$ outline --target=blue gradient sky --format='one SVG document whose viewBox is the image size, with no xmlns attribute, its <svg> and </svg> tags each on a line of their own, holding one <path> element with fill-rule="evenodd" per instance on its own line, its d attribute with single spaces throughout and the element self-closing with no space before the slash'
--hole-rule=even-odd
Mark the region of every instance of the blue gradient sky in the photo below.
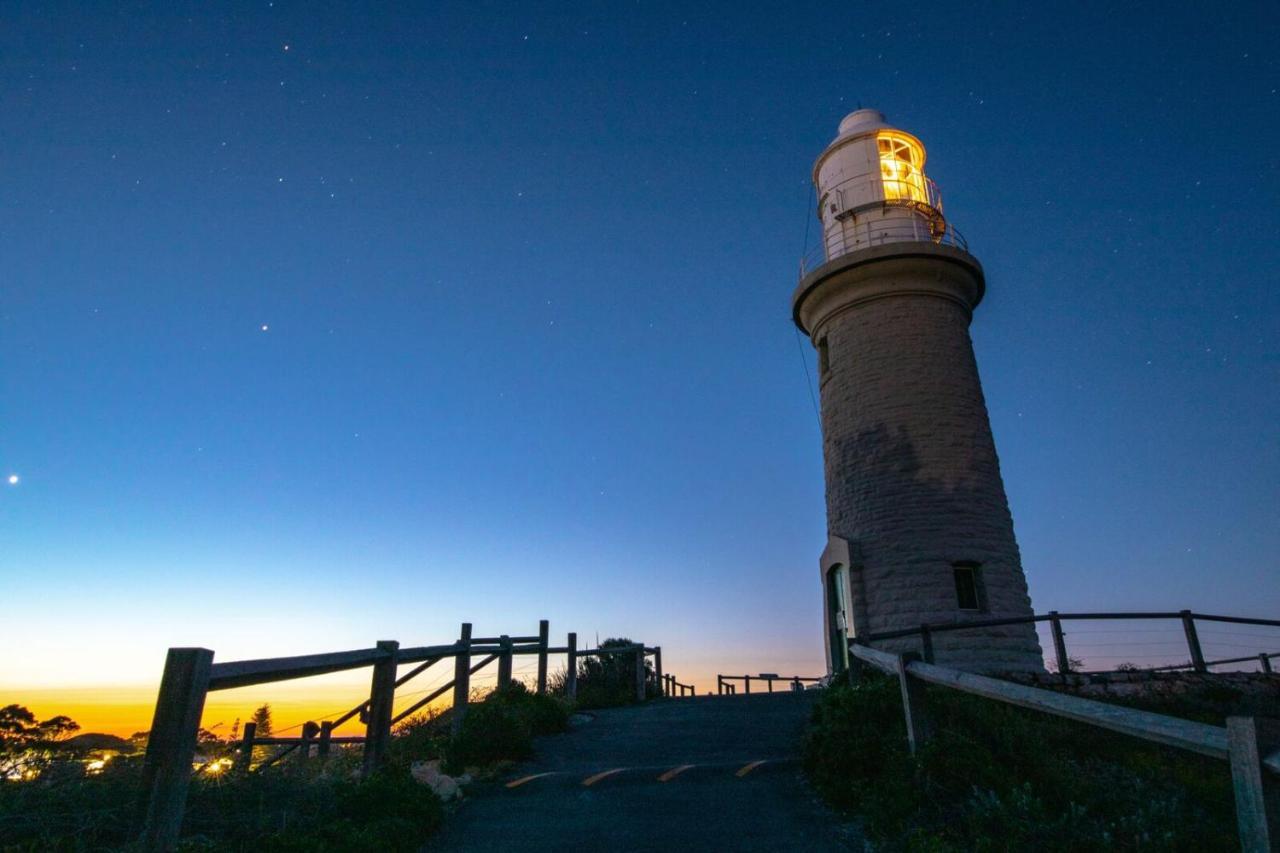
<svg viewBox="0 0 1280 853">
<path fill-rule="evenodd" d="M 767 11 L 681 4 L 452 4 L 376 12 L 262 1 L 225 7 L 9 4 L 0 18 L 4 159 L 0 184 L 0 467 L 22 480 L 0 490 L 0 567 L 7 601 L 0 688 L 153 682 L 166 645 L 207 645 L 222 659 L 359 646 L 387 636 L 415 643 L 446 640 L 466 618 L 482 632 L 521 631 L 547 616 L 554 628 L 661 642 L 676 673 L 821 669 L 819 554 L 824 538 L 820 437 L 788 307 L 807 227 L 809 167 L 848 110 L 873 105 L 924 141 L 949 214 L 987 270 L 989 291 L 972 331 L 1036 609 L 1181 608 L 1270 616 L 1279 612 L 1280 301 L 1277 6 L 1271 3 L 1075 5 L 1033 15 L 1021 4 L 902 9 L 900 4 L 790 4 Z"/>
</svg>

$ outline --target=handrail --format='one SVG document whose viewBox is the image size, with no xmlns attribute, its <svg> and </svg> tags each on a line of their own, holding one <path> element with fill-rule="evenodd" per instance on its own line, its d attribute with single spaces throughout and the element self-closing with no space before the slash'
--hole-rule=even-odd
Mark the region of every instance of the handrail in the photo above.
<svg viewBox="0 0 1280 853">
<path fill-rule="evenodd" d="M 943 685 L 968 693 L 1078 721 L 1170 746 L 1186 749 L 1224 760 L 1229 755 L 1225 728 L 1110 704 L 1005 681 L 919 661 L 911 661 L 904 664 L 908 674 L 926 682 Z M 888 673 L 897 674 L 897 656 L 856 644 L 850 651 L 861 659 Z"/>
<path fill-rule="evenodd" d="M 807 248 L 800 259 L 799 274 L 800 279 L 822 265 L 865 248 L 894 244 L 925 243 L 950 246 L 968 252 L 967 240 L 949 221 L 921 214 L 917 203 L 903 201 L 887 200 L 867 206 L 884 210 L 897 209 L 912 211 L 912 216 L 842 222 L 840 229 L 823 234 L 816 245 Z"/>
<path fill-rule="evenodd" d="M 389 655 L 384 651 L 377 648 L 269 659 L 260 659 L 211 664 L 208 685 L 208 690 L 219 690 L 270 682 L 294 679 L 364 667 L 385 660 Z"/>
<path fill-rule="evenodd" d="M 909 745 L 913 753 L 933 735 L 928 703 L 920 682 L 934 684 L 1011 705 L 1022 707 L 1164 745 L 1230 762 L 1239 832 L 1245 851 L 1271 849 L 1266 840 L 1270 832 L 1278 831 L 1272 806 L 1265 804 L 1277 782 L 1262 778 L 1268 774 L 1280 775 L 1280 727 L 1273 721 L 1251 717 L 1229 717 L 1225 728 L 1024 685 L 921 661 L 915 653 L 892 654 L 856 642 L 849 645 L 852 658 L 898 677 Z M 858 674 L 860 663 L 850 668 L 850 675 Z"/>
<path fill-rule="evenodd" d="M 1079 620 L 1131 620 L 1154 619 L 1181 619 L 1185 615 L 1198 620 L 1276 627 L 1280 627 L 1280 620 L 1216 615 L 1185 611 L 1137 611 L 1133 612 L 1097 612 L 1065 613 L 1059 612 L 1019 617 L 939 623 L 931 623 L 917 627 L 874 633 L 857 639 L 866 642 L 871 642 L 919 635 L 923 627 L 934 633 L 949 631 L 1034 623 L 1057 619 L 1062 621 Z"/>
<path fill-rule="evenodd" d="M 766 682 L 767 686 L 767 692 L 772 694 L 774 682 L 781 682 L 793 685 L 793 690 L 798 689 L 803 682 L 820 683 L 825 679 L 821 677 L 786 676 L 773 673 L 761 673 L 756 675 L 731 675 L 717 674 L 717 695 L 736 695 L 736 685 L 729 682 L 736 681 L 743 681 L 744 693 L 749 695 L 751 691 L 751 684 L 753 680 Z"/>
<path fill-rule="evenodd" d="M 1280 628 L 1280 620 L 1198 613 L 1188 610 L 1176 611 L 1140 611 L 1063 613 L 1056 611 L 1040 614 L 990 619 L 969 619 L 938 623 L 928 623 L 917 626 L 850 637 L 848 642 L 867 644 L 910 637 L 919 637 L 921 655 L 926 663 L 934 663 L 934 635 L 949 632 L 1049 622 L 1058 675 L 1062 677 L 1079 670 L 1069 657 L 1063 623 L 1071 621 L 1116 620 L 1132 621 L 1143 620 L 1179 620 L 1186 641 L 1189 660 L 1185 664 L 1181 662 L 1136 670 L 1152 672 L 1191 669 L 1199 673 L 1207 673 L 1212 666 L 1257 660 L 1265 674 L 1273 671 L 1270 660 L 1273 653 L 1259 652 L 1251 655 L 1211 660 L 1205 659 L 1196 625 L 1197 621 L 1214 622 Z"/>
<path fill-rule="evenodd" d="M 1265 652 L 1259 654 L 1241 657 L 1210 660 L 1203 662 L 1206 667 L 1223 664 L 1259 661 L 1264 659 L 1268 661 L 1272 658 L 1280 657 L 1280 652 Z M 1164 672 L 1195 668 L 1191 661 L 1177 664 L 1145 668 L 1136 671 L 1143 672 Z M 1082 674 L 1106 674 L 1126 672 L 1131 670 L 1108 670 L 1099 672 L 1081 673 Z"/>
</svg>

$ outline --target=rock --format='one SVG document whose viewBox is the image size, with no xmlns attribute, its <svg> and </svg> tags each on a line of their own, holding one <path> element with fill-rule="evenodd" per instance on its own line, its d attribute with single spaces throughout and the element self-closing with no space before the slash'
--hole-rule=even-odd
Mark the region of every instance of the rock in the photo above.
<svg viewBox="0 0 1280 853">
<path fill-rule="evenodd" d="M 411 763 L 410 772 L 413 778 L 420 783 L 432 786 L 442 775 L 439 768 L 440 764 L 440 760 L 433 760 L 431 761 L 419 761 Z"/>
<path fill-rule="evenodd" d="M 457 782 L 452 777 L 441 775 L 435 785 L 431 786 L 433 791 L 442 801 L 447 802 L 461 795 Z"/>
<path fill-rule="evenodd" d="M 461 795 L 457 780 L 441 772 L 439 768 L 440 762 L 434 759 L 433 761 L 415 762 L 410 767 L 411 776 L 418 782 L 427 786 L 443 801 L 447 802 Z"/>
</svg>

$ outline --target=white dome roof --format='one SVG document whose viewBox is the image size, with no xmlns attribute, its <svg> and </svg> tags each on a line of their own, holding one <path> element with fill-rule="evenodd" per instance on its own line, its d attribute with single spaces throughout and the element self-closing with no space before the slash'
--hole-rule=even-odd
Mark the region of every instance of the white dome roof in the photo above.
<svg viewBox="0 0 1280 853">
<path fill-rule="evenodd" d="M 891 127 L 887 123 L 884 116 L 880 111 L 870 108 L 857 110 L 849 114 L 840 122 L 837 139 L 848 136 L 861 134 Z"/>
</svg>

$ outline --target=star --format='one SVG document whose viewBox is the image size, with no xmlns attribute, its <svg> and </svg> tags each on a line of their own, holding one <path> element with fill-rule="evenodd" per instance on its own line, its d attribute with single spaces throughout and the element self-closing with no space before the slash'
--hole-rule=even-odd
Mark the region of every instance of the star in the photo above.
<svg viewBox="0 0 1280 853">
<path fill-rule="evenodd" d="M 265 332 L 269 331 L 269 325 L 267 324 L 262 324 L 260 327 L 260 331 Z"/>
<path fill-rule="evenodd" d="M 9 485 L 17 485 L 20 481 L 20 477 L 16 474 L 11 474 L 7 477 L 7 481 Z"/>
</svg>

